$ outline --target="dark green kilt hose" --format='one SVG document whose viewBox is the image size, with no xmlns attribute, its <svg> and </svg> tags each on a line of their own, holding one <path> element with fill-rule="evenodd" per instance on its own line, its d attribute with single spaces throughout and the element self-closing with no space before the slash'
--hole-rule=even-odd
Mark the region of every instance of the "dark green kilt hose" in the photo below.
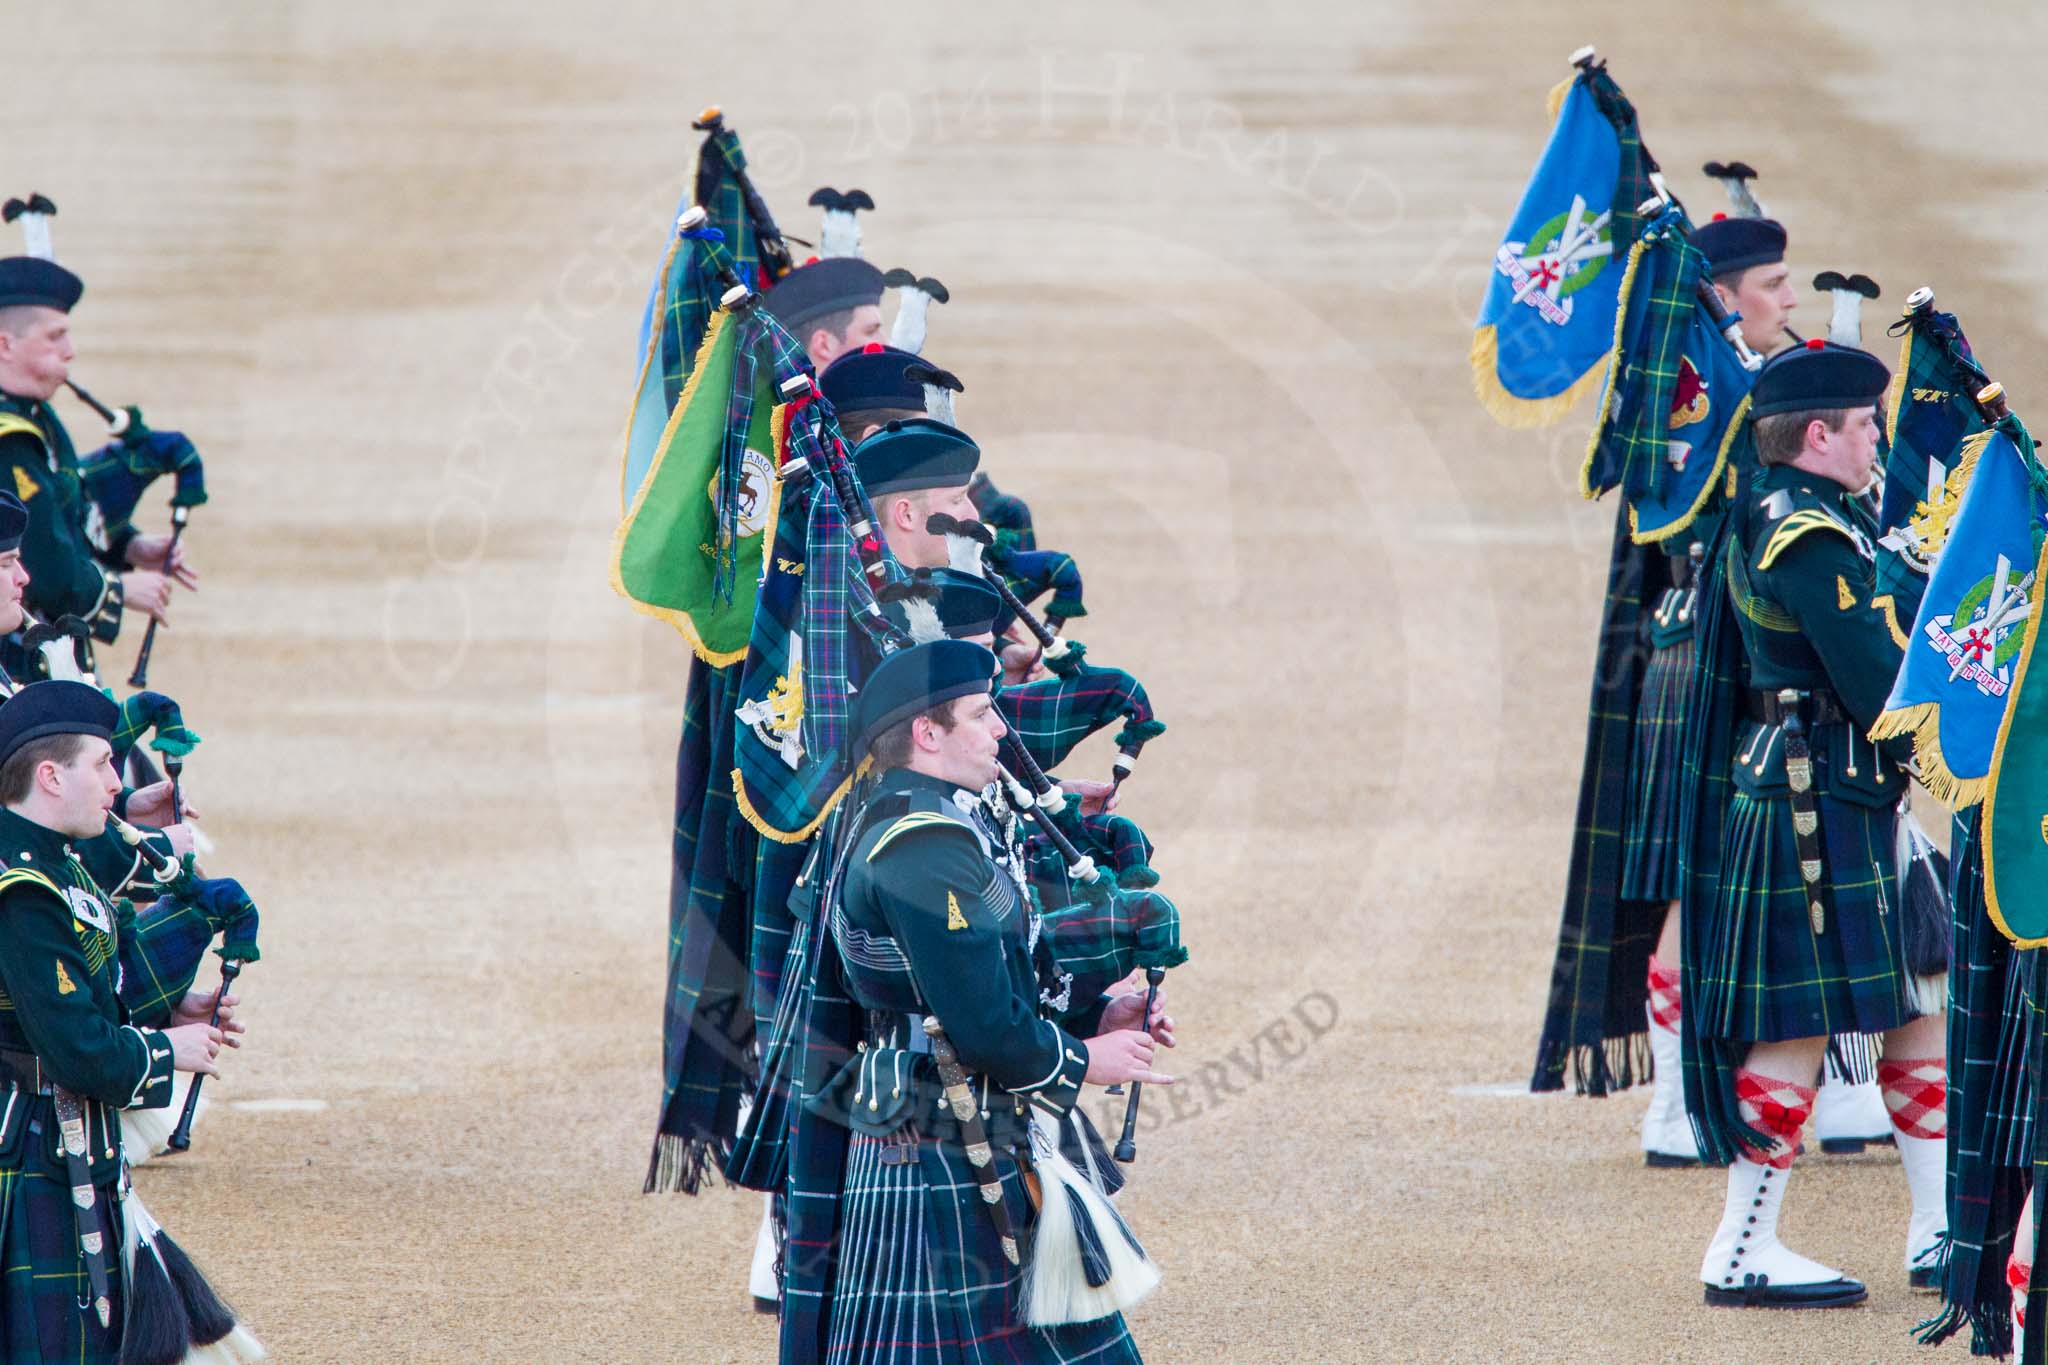
<svg viewBox="0 0 2048 1365">
<path fill-rule="evenodd" d="M 900 1365 L 964 1362 L 1134 1362 L 1141 1359 L 1120 1315 L 1046 1330 L 1023 1325 L 1020 1298 L 1022 1272 L 1005 1258 L 960 1142 L 906 1132 L 886 1139 L 854 1134 L 848 1150 L 827 1360 L 838 1362 L 889 1362 Z M 1014 1150 L 999 1150 L 994 1158 L 1002 1176 L 1005 1205 L 1028 1258 L 1034 1215 Z"/>
<path fill-rule="evenodd" d="M 1817 798 L 1829 895 L 1825 923 L 1819 934 L 1813 930 L 1795 842 L 1790 799 L 1734 792 L 1724 827 L 1719 893 L 1704 929 L 1705 956 L 1692 968 L 1695 983 L 1685 1005 L 1701 1036 L 1727 1041 L 1779 1041 L 1847 1033 L 1879 1033 L 1911 1019 L 1901 921 L 1893 885 L 1895 815 L 1889 806 L 1858 806 L 1822 795 Z"/>
<path fill-rule="evenodd" d="M 1680 792 L 1682 785 L 1683 738 L 1691 691 L 1694 648 L 1690 634 L 1652 649 L 1645 667 L 1632 735 L 1622 843 L 1621 899 L 1628 901 L 1648 901 L 1661 906 L 1680 898 Z"/>
<path fill-rule="evenodd" d="M 9 1362 L 113 1363 L 119 1358 L 123 1306 L 120 1266 L 122 1230 L 116 1193 L 113 1186 L 97 1188 L 95 1208 L 106 1251 L 112 1306 L 109 1328 L 102 1329 L 93 1308 L 79 1306 L 92 1297 L 80 1248 L 69 1179 L 61 1168 L 32 1154 L 0 1175 L 0 1300 L 0 1332 Z M 33 1147 L 41 1135 L 25 1134 Z"/>
</svg>

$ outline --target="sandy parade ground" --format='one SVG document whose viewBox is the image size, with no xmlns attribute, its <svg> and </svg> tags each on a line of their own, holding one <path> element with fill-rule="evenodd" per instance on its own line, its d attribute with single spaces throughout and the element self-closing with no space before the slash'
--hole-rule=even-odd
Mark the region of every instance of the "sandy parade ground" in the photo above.
<svg viewBox="0 0 2048 1365">
<path fill-rule="evenodd" d="M 186 778 L 219 853 L 264 907 L 265 958 L 243 978 L 251 1030 L 190 1153 L 137 1176 L 152 1205 L 283 1361 L 762 1360 L 775 1342 L 743 1291 L 759 1197 L 640 1195 L 657 1102 L 670 791 L 687 647 L 606 586 L 637 313 L 697 146 L 691 114 L 721 103 L 786 227 L 809 237 L 815 185 L 866 187 L 868 256 L 945 280 L 929 350 L 968 384 L 959 412 L 999 483 L 1030 498 L 1043 542 L 1074 554 L 1087 576 L 1090 652 L 1141 677 L 1170 727 L 1126 792 L 1184 917 L 1193 961 L 1172 977 L 1181 1085 L 1149 1106 L 1126 1210 L 1170 1278 L 1132 1320 L 1147 1357 L 1165 1361 L 1932 1361 L 1907 1335 L 1934 1307 L 1897 1269 L 1907 1196 L 1893 1153 L 1805 1160 L 1786 1226 L 1799 1249 L 1870 1281 L 1866 1306 L 1802 1318 L 1704 1309 L 1695 1273 L 1724 1192 L 1718 1172 L 1644 1170 L 1634 1140 L 1642 1093 L 1596 1102 L 1524 1095 L 1555 936 L 1612 508 L 1576 496 L 1590 406 L 1550 431 L 1506 432 L 1473 399 L 1465 354 L 1490 255 L 1546 133 L 1542 99 L 1579 43 L 1599 43 L 1681 194 L 1718 208 L 1700 163 L 1740 157 L 1791 234 L 1794 275 L 1861 270 L 1884 285 L 1869 340 L 1915 284 L 1932 283 L 2025 411 L 2042 355 L 2037 55 L 2048 21 L 2014 13 L 1987 34 L 1904 5 L 1390 5 L 900 6 L 780 12 L 427 1 L 415 4 L 47 5 L 10 18 L 21 61 L 0 91 L 0 192 L 51 195 L 58 256 L 85 277 L 78 380 L 199 442 L 213 495 L 186 535 L 204 590 L 179 597 L 151 674 L 205 737 Z M 85 447 L 102 428 L 75 403 L 63 409 Z M 1099 742 L 1070 771 L 1108 775 Z"/>
</svg>

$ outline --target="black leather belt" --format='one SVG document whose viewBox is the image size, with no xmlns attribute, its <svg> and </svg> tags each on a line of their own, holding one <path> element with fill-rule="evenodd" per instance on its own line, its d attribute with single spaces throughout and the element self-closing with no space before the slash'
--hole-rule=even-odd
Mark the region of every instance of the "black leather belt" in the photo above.
<svg viewBox="0 0 2048 1365">
<path fill-rule="evenodd" d="M 895 1047 L 912 1054 L 929 1054 L 933 1051 L 931 1040 L 924 1028 L 924 1014 L 869 1009 L 867 1039 L 871 1046 Z"/>
<path fill-rule="evenodd" d="M 1799 717 L 1809 726 L 1849 722 L 1853 719 L 1831 689 L 1819 688 L 1802 693 L 1798 709 Z M 1786 710 L 1777 693 L 1751 690 L 1745 692 L 1745 708 L 1748 718 L 1763 724 L 1778 725 L 1784 722 Z"/>
<path fill-rule="evenodd" d="M 0 1069 L 5 1071 L 5 1079 L 22 1088 L 40 1094 L 50 1094 L 52 1084 L 44 1073 L 39 1059 L 35 1054 L 5 1049 L 0 1049 Z"/>
</svg>

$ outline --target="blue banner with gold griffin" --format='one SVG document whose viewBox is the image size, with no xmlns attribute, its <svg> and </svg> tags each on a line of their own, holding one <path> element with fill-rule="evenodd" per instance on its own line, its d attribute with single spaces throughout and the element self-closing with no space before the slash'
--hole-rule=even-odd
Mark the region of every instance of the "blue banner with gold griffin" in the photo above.
<svg viewBox="0 0 2048 1365">
<path fill-rule="evenodd" d="M 1873 605 L 1883 613 L 1898 645 L 1907 647 L 1923 593 L 1959 506 L 1966 478 L 1958 472 L 1965 441 L 1989 425 L 1973 397 L 1989 382 L 1954 315 L 1933 309 L 1931 294 L 1916 293 L 1905 315 L 1889 329 L 1903 339 L 1886 407 L 1887 454 L 1879 520 L 1881 528 Z"/>
<path fill-rule="evenodd" d="M 2011 698 L 2027 622 L 2034 613 L 2036 539 L 2046 509 L 2030 439 L 2015 418 L 2002 425 L 1969 439 L 1954 472 L 1965 490 L 1910 631 L 1900 672 L 1871 736 L 1878 740 L 1911 734 L 1922 783 L 1938 799 L 1959 809 L 1984 797 L 1998 734 Z"/>
<path fill-rule="evenodd" d="M 1483 404 L 1502 423 L 1523 428 L 1558 422 L 1580 396 L 1598 383 L 1603 360 L 1613 344 L 1620 283 L 1616 244 L 1635 240 L 1635 208 L 1653 192 L 1648 177 L 1651 165 L 1637 137 L 1634 110 L 1602 66 L 1591 66 L 1551 93 L 1552 132 L 1495 255 L 1471 350 L 1475 386 Z"/>
<path fill-rule="evenodd" d="M 1682 210 L 1673 206 L 1649 221 L 1629 252 L 1621 286 L 1621 316 L 1600 410 L 1581 473 L 1581 491 L 1589 500 L 1619 486 L 1625 499 L 1631 540 L 1637 544 L 1661 543 L 1685 532 L 1723 489 L 1731 442 L 1740 427 L 1754 377 L 1707 313 L 1700 296 L 1707 262 L 1690 240 L 1691 228 Z"/>
</svg>

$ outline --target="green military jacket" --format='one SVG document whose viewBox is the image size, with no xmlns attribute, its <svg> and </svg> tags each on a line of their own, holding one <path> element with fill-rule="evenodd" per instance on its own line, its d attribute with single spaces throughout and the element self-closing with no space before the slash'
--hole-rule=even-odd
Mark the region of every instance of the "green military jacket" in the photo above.
<svg viewBox="0 0 2048 1365">
<path fill-rule="evenodd" d="M 1726 551 L 1727 580 L 1746 657 L 1749 688 L 1771 695 L 1785 689 L 1826 694 L 1839 702 L 1843 723 L 1816 723 L 1808 710 L 1818 790 L 1837 799 L 1873 806 L 1896 801 L 1906 786 L 1902 765 L 1910 755 L 1910 740 L 1874 746 L 1866 737 L 1888 698 L 1903 655 L 1880 611 L 1871 605 L 1875 590 L 1874 521 L 1843 487 L 1827 479 L 1786 465 L 1763 468 L 1742 506 Z M 1734 775 L 1738 787 L 1762 796 L 1787 792 L 1782 729 L 1754 715 L 1739 736 Z"/>
<path fill-rule="evenodd" d="M 49 1100 L 37 1093 L 55 1084 L 84 1098 L 93 1181 L 103 1185 L 119 1174 L 120 1132 L 116 1109 L 161 1107 L 170 1101 L 174 1051 L 163 1031 L 136 1026 L 121 995 L 121 942 L 132 927 L 132 907 L 110 902 L 85 871 L 64 837 L 9 810 L 0 814 L 0 993 L 0 1047 L 11 1086 L 0 1101 L 0 1170 L 45 1163 L 61 1168 L 59 1139 Z M 21 1055 L 32 1054 L 37 1064 L 30 1075 Z"/>
<path fill-rule="evenodd" d="M 31 578 L 24 597 L 30 610 L 46 620 L 70 613 L 92 623 L 96 637 L 110 642 L 118 632 L 122 605 L 117 568 L 134 529 L 125 529 L 118 544 L 111 544 L 98 509 L 83 489 L 79 457 L 63 424 L 49 404 L 0 392 L 0 487 L 13 492 L 25 505 L 30 516 L 21 547 L 22 561 Z"/>
<path fill-rule="evenodd" d="M 1029 1104 L 1061 1118 L 1079 1097 L 1088 1062 L 1087 1047 L 1074 1030 L 1091 1031 L 1102 1014 L 1103 1000 L 1069 1001 L 1039 935 L 1040 922 L 1013 856 L 1003 847 L 974 794 L 900 768 L 883 774 L 831 900 L 831 930 L 845 964 L 847 985 L 856 1003 L 870 1011 L 870 1041 L 842 1079 L 847 1100 L 880 1092 L 886 1103 L 853 1103 L 855 1126 L 871 1132 L 908 1118 L 938 1091 L 924 1043 L 902 1020 L 936 1016 L 965 1069 L 1011 1097 L 1011 1104 L 983 1103 L 1004 1118 L 1021 1118 Z"/>
</svg>

